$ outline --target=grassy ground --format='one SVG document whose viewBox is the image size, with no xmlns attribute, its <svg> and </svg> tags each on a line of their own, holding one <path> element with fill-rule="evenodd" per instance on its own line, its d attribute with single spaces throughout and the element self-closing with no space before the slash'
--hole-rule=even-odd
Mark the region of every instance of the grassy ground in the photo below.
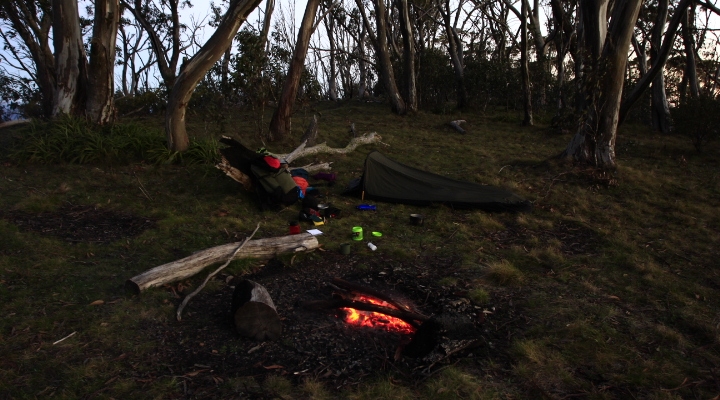
<svg viewBox="0 0 720 400">
<path fill-rule="evenodd" d="M 509 286 L 519 292 L 524 328 L 513 334 L 508 365 L 486 361 L 479 374 L 459 363 L 414 386 L 386 375 L 377 376 L 360 387 L 338 392 L 313 380 L 295 387 L 279 375 L 259 383 L 270 397 L 299 398 L 584 398 L 707 399 L 720 394 L 720 206 L 720 175 L 717 143 L 699 155 L 685 137 L 656 135 L 639 126 L 622 127 L 617 144 L 618 174 L 606 180 L 552 159 L 570 138 L 552 134 L 542 122 L 532 128 L 519 127 L 520 116 L 512 113 L 392 116 L 384 105 L 354 103 L 325 105 L 299 112 L 293 122 L 298 135 L 313 111 L 320 111 L 320 136 L 332 146 L 343 147 L 350 138 L 349 124 L 353 122 L 360 133 L 377 131 L 386 145 L 362 148 L 347 156 L 316 158 L 332 162 L 342 184 L 328 190 L 328 201 L 342 209 L 345 217 L 323 227 L 322 246 L 333 251 L 348 239 L 352 225 L 383 232 L 376 253 L 367 252 L 366 258 L 388 256 L 402 261 L 430 254 L 455 257 L 474 279 L 467 295 L 478 304 L 491 303 L 494 291 Z M 155 227 L 135 237 L 106 244 L 67 241 L 23 229 L 0 217 L 0 398 L 58 397 L 63 398 L 183 398 L 182 382 L 142 362 L 158 342 L 144 327 L 173 319 L 176 301 L 168 289 L 155 289 L 134 297 L 123 291 L 124 280 L 151 267 L 189 255 L 195 251 L 242 238 L 262 222 L 256 237 L 283 236 L 297 209 L 260 213 L 251 197 L 210 165 L 113 165 L 27 164 L 4 160 L 0 172 L 0 209 L 6 212 L 49 213 L 70 204 L 92 205 L 157 221 Z M 532 214 L 491 214 L 438 207 L 420 208 L 379 203 L 377 214 L 353 212 L 358 200 L 339 196 L 344 183 L 360 175 L 364 157 L 375 148 L 401 162 L 458 179 L 505 186 L 535 203 Z M 218 123 L 201 122 L 188 126 L 195 135 L 215 137 L 221 133 L 237 137 L 251 148 L 262 146 L 251 113 Z M 219 380 L 213 398 L 239 396 L 236 376 Z M 408 230 L 408 214 L 415 212 L 426 215 L 425 230 Z M 462 136 L 445 125 L 450 119 L 467 119 L 468 134 Z M 284 143 L 267 145 L 276 153 L 291 150 L 295 144 L 291 137 Z M 153 118 L 134 122 L 159 133 L 162 122 Z M 229 273 L 240 274 L 254 263 L 232 263 Z M 453 277 L 447 277 L 443 284 L 454 285 Z M 75 331 L 71 338 L 52 344 Z"/>
</svg>

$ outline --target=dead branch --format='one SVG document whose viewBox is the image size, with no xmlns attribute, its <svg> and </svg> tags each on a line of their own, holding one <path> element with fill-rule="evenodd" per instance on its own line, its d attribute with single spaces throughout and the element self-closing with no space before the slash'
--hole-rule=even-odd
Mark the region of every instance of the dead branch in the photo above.
<svg viewBox="0 0 720 400">
<path fill-rule="evenodd" d="M 219 169 L 232 179 L 242 184 L 244 189 L 248 191 L 252 191 L 253 189 L 252 181 L 250 177 L 238 169 L 232 166 L 224 156 L 222 156 L 221 160 L 222 161 L 214 166 Z"/>
<path fill-rule="evenodd" d="M 325 142 L 315 146 L 308 147 L 306 142 L 301 143 L 295 150 L 287 154 L 272 154 L 276 157 L 288 163 L 300 158 L 320 154 L 346 154 L 355 150 L 358 146 L 379 143 L 381 143 L 382 137 L 375 132 L 371 132 L 355 138 L 351 139 L 347 146 L 343 148 L 331 148 Z"/>
<path fill-rule="evenodd" d="M 250 236 L 247 237 L 233 252 L 224 264 L 217 269 L 213 272 L 209 274 L 200 286 L 195 290 L 184 298 L 181 304 L 178 308 L 176 315 L 178 321 L 181 321 L 182 317 L 181 316 L 183 310 L 191 298 L 192 298 L 204 288 L 209 280 L 222 270 L 228 266 L 230 262 L 234 259 L 237 254 L 247 243 L 255 234 L 260 227 L 260 223 L 258 223 L 255 229 Z"/>
<path fill-rule="evenodd" d="M 33 121 L 30 119 L 19 119 L 17 120 L 8 121 L 1 123 L 0 124 L 0 129 L 2 129 L 16 125 L 29 123 Z"/>
<path fill-rule="evenodd" d="M 459 125 L 466 122 L 465 120 L 455 120 L 449 122 L 449 125 L 460 133 L 465 135 L 466 131 Z"/>
</svg>

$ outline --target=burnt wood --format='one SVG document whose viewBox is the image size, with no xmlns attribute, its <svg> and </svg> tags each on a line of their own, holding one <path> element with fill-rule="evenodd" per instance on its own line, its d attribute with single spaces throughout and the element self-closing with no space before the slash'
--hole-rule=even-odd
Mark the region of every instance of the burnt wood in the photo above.
<svg viewBox="0 0 720 400">
<path fill-rule="evenodd" d="M 236 286 L 233 296 L 231 309 L 237 331 L 240 335 L 260 341 L 271 340 L 273 341 L 278 339 L 282 332 L 282 324 L 278 315 L 274 304 L 270 295 L 263 286 L 253 281 L 247 280 L 243 280 Z"/>
<path fill-rule="evenodd" d="M 423 316 L 426 320 L 428 317 L 411 309 L 408 305 L 401 303 L 389 295 L 372 288 L 338 278 L 333 278 L 332 283 L 336 286 L 356 294 L 364 294 L 386 302 L 401 310 Z"/>
<path fill-rule="evenodd" d="M 301 304 L 302 307 L 315 310 L 327 309 L 350 308 L 362 311 L 376 312 L 401 319 L 417 329 L 420 325 L 418 321 L 423 322 L 429 320 L 429 317 L 417 313 L 385 307 L 368 303 L 343 299 L 333 299 L 331 300 L 326 300 L 308 301 Z"/>
</svg>

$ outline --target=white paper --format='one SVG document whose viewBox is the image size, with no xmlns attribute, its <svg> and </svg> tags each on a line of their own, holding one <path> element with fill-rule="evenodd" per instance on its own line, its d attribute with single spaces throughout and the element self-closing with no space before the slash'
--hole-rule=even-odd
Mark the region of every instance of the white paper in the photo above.
<svg viewBox="0 0 720 400">
<path fill-rule="evenodd" d="M 320 235 L 324 233 L 318 229 L 309 229 L 311 230 L 307 230 L 307 232 L 314 236 Z"/>
</svg>

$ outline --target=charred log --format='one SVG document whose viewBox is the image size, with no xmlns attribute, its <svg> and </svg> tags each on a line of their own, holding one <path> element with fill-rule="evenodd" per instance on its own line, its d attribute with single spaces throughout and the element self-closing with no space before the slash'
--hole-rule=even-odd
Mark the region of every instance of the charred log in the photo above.
<svg viewBox="0 0 720 400">
<path fill-rule="evenodd" d="M 282 324 L 271 297 L 265 288 L 261 285 L 253 281 L 248 280 L 244 280 L 236 286 L 233 296 L 231 309 L 236 329 L 240 335 L 260 341 L 271 340 L 277 340 L 280 336 L 282 332 Z"/>
</svg>

